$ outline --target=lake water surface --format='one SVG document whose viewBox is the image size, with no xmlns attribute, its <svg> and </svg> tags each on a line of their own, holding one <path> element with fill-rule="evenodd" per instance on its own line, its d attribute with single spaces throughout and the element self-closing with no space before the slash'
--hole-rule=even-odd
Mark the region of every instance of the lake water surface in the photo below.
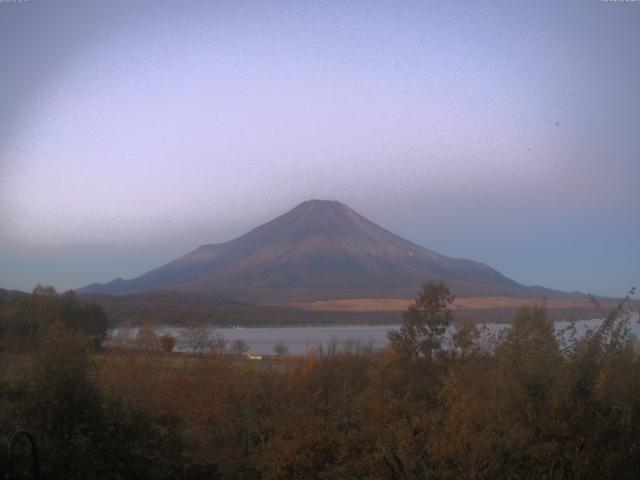
<svg viewBox="0 0 640 480">
<path fill-rule="evenodd" d="M 230 343 L 236 340 L 244 340 L 250 347 L 250 353 L 265 355 L 273 354 L 273 346 L 278 342 L 285 344 L 291 354 L 302 354 L 321 345 L 326 346 L 329 342 L 337 341 L 339 347 L 351 342 L 369 343 L 375 348 L 383 349 L 388 343 L 386 336 L 388 330 L 399 328 L 399 325 L 359 325 L 355 326 L 330 326 L 243 328 L 212 328 L 208 331 L 212 336 L 219 335 L 223 337 Z M 182 338 L 182 328 L 168 327 L 157 327 L 156 333 L 160 335 L 169 334 L 177 338 L 176 351 L 188 351 L 189 347 Z M 108 342 L 114 342 L 118 340 L 135 339 L 138 328 L 123 327 L 112 330 Z M 576 322 L 576 327 L 578 334 L 583 334 L 589 328 L 596 328 L 602 321 L 595 319 Z M 636 313 L 630 323 L 631 330 L 640 339 L 640 324 Z M 489 324 L 487 333 L 496 333 L 509 326 L 504 324 Z M 565 321 L 555 323 L 557 330 L 565 328 L 569 323 Z"/>
</svg>

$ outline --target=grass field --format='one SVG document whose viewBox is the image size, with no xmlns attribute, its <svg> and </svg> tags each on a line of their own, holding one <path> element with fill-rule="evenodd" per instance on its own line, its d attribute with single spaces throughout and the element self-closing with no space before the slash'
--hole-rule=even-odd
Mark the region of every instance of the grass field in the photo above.
<svg viewBox="0 0 640 480">
<path fill-rule="evenodd" d="M 293 303 L 288 305 L 308 310 L 321 311 L 372 312 L 377 311 L 384 311 L 395 312 L 404 310 L 414 299 L 380 298 L 353 298 L 351 299 L 342 299 L 318 301 L 302 303 Z M 452 305 L 453 310 L 509 308 L 516 308 L 522 305 L 532 305 L 540 302 L 539 298 L 486 297 L 469 297 L 467 298 L 457 298 Z M 548 308 L 587 308 L 592 307 L 592 301 L 588 298 L 547 299 L 546 304 Z"/>
</svg>

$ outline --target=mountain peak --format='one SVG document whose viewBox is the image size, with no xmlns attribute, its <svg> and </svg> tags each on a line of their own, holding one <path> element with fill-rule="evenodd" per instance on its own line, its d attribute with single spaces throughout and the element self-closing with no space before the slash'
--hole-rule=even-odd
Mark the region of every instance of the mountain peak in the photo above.
<svg viewBox="0 0 640 480">
<path fill-rule="evenodd" d="M 352 212 L 354 211 L 341 202 L 334 200 L 311 199 L 301 203 L 287 213 L 294 213 L 310 212 L 319 213 L 324 212 L 343 213 Z"/>
<path fill-rule="evenodd" d="M 329 207 L 336 206 L 347 207 L 340 202 L 336 200 L 318 199 L 311 199 L 304 201 L 297 206 L 320 206 Z"/>
<path fill-rule="evenodd" d="M 267 223 L 260 226 L 249 232 L 240 238 L 253 243 L 258 247 L 264 247 L 269 244 L 289 245 L 294 244 L 299 244 L 310 238 L 321 236 L 334 239 L 343 238 L 354 235 L 358 230 L 362 230 L 365 224 L 372 224 L 345 205 L 337 201 L 327 200 L 308 200 L 298 205 L 289 211 Z"/>
</svg>

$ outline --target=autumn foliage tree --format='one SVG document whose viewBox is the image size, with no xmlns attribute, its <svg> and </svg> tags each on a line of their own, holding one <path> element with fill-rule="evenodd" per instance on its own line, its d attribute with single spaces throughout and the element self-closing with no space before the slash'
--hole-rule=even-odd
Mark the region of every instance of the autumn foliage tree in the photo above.
<svg viewBox="0 0 640 480">
<path fill-rule="evenodd" d="M 170 335 L 162 335 L 160 338 L 160 345 L 162 350 L 166 352 L 170 352 L 174 349 L 176 341 L 175 337 L 174 337 Z"/>
<path fill-rule="evenodd" d="M 448 307 L 454 301 L 454 297 L 447 286 L 442 282 L 429 281 L 425 283 L 415 300 L 402 314 L 403 321 L 399 330 L 390 331 L 387 336 L 393 348 L 400 353 L 412 360 L 428 360 L 442 353 L 444 347 L 443 343 L 447 329 L 453 320 L 453 314 Z"/>
</svg>

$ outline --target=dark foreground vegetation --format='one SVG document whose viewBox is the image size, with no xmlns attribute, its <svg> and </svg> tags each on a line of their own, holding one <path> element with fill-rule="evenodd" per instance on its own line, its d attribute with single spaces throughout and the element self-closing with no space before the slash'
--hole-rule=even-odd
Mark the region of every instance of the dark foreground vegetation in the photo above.
<svg viewBox="0 0 640 480">
<path fill-rule="evenodd" d="M 107 322 L 98 306 L 80 303 L 72 294 L 59 296 L 45 289 L 0 305 L 0 435 L 17 425 L 30 429 L 38 442 L 43 477 L 55 479 L 277 479 L 284 478 L 459 479 L 630 479 L 640 478 L 640 350 L 634 336 L 629 333 L 629 309 L 623 301 L 598 328 L 579 338 L 571 328 L 557 335 L 543 307 L 522 307 L 513 319 L 512 328 L 493 338 L 472 325 L 459 326 L 452 338 L 444 332 L 452 319 L 449 290 L 442 284 L 429 283 L 406 312 L 401 330 L 390 334 L 391 346 L 379 353 L 356 343 L 337 348 L 321 348 L 305 357 L 290 357 L 275 365 L 249 364 L 214 355 L 182 355 L 158 351 L 129 349 L 100 351 Z M 14 473 L 28 475 L 29 460 L 18 448 L 19 469 Z M 6 468 L 6 444 L 0 444 L 0 470 Z"/>
</svg>

